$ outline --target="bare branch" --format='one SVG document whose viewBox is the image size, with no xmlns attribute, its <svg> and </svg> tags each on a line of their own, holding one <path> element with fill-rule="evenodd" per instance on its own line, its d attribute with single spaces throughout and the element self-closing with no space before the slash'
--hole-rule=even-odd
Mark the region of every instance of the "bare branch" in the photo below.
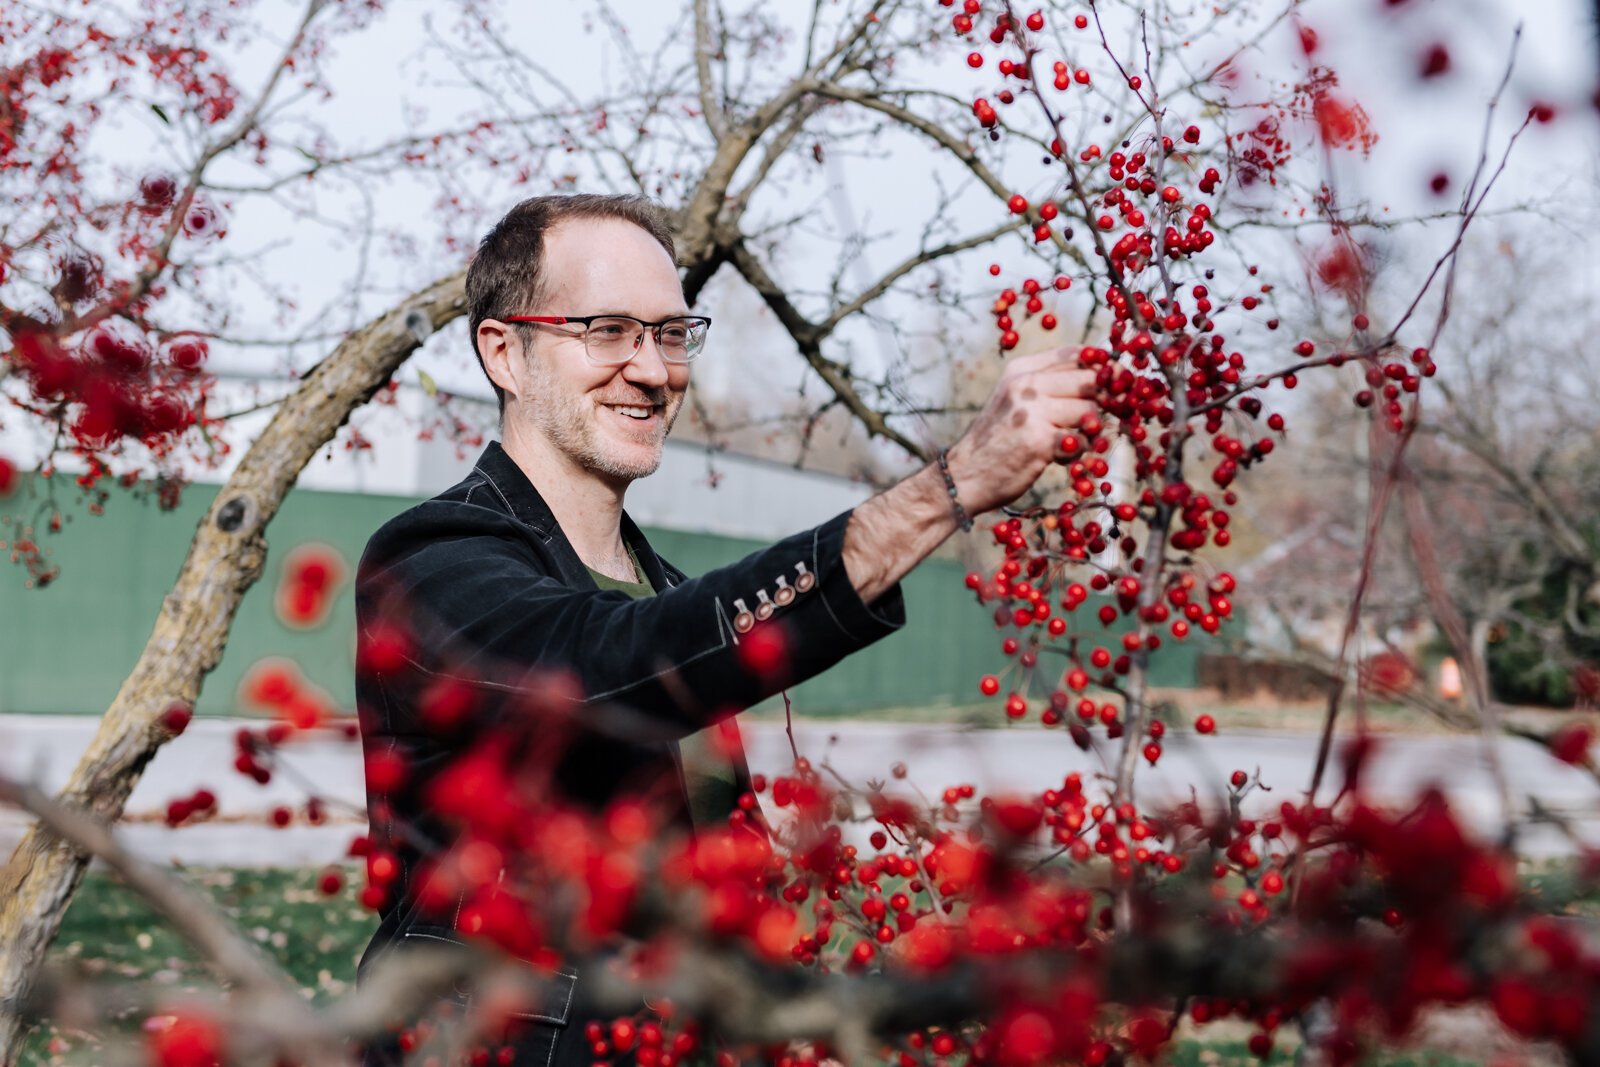
<svg viewBox="0 0 1600 1067">
<path fill-rule="evenodd" d="M 757 258 L 741 241 L 732 247 L 730 261 L 756 290 L 795 340 L 800 353 L 853 415 L 859 420 L 870 436 L 882 437 L 895 443 L 911 455 L 924 460 L 928 458 L 924 449 L 888 425 L 883 415 L 866 402 L 852 384 L 852 375 L 847 366 L 825 358 L 819 346 L 825 334 L 803 316 Z"/>
<path fill-rule="evenodd" d="M 727 135 L 727 120 L 721 103 L 717 98 L 711 67 L 711 58 L 714 51 L 710 21 L 710 0 L 694 0 L 693 10 L 695 51 L 695 65 L 698 95 L 703 118 L 714 139 L 719 142 Z"/>
</svg>

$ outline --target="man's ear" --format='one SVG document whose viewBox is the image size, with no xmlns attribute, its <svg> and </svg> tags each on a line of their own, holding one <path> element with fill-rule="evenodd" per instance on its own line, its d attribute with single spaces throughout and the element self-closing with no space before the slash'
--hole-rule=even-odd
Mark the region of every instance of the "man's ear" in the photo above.
<svg viewBox="0 0 1600 1067">
<path fill-rule="evenodd" d="M 525 357 L 520 338 L 509 324 L 494 319 L 484 319 L 477 328 L 475 343 L 486 372 L 492 381 L 511 398 L 520 399 L 522 390 L 521 381 Z"/>
</svg>

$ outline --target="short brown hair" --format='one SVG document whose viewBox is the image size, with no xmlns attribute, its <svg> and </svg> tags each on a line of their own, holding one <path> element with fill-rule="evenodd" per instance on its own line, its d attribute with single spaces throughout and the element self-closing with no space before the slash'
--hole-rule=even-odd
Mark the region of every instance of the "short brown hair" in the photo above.
<svg viewBox="0 0 1600 1067">
<path fill-rule="evenodd" d="M 534 197 L 517 204 L 483 237 L 466 275 L 466 291 L 469 319 L 469 339 L 481 367 L 487 372 L 476 343 L 477 329 L 483 320 L 510 314 L 531 314 L 544 297 L 543 243 L 546 232 L 559 221 L 578 218 L 618 219 L 636 224 L 657 240 L 676 264 L 675 242 L 663 208 L 641 195 L 567 194 Z M 505 406 L 505 391 L 490 378 L 502 414 Z"/>
</svg>

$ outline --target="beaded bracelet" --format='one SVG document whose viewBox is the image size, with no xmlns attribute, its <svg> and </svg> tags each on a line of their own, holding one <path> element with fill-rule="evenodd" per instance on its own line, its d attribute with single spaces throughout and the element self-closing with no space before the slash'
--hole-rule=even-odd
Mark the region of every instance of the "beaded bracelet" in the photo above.
<svg viewBox="0 0 1600 1067">
<path fill-rule="evenodd" d="M 974 525 L 973 521 L 962 506 L 958 499 L 957 489 L 949 469 L 948 460 L 948 448 L 941 448 L 937 455 L 937 460 L 951 503 L 952 508 L 960 527 L 963 531 L 970 532 Z"/>
</svg>

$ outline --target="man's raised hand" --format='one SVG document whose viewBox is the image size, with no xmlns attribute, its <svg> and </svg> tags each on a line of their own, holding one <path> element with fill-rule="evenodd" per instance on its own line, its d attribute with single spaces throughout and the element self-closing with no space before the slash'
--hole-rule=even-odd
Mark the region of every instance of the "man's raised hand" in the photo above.
<svg viewBox="0 0 1600 1067">
<path fill-rule="evenodd" d="M 1010 360 L 981 412 L 949 452 L 949 466 L 961 504 L 973 516 L 1012 501 L 1028 489 L 1052 461 L 1062 457 L 1061 440 L 1096 406 L 1092 400 L 1096 372 L 1078 367 L 1075 350 L 1057 347 Z"/>
</svg>

